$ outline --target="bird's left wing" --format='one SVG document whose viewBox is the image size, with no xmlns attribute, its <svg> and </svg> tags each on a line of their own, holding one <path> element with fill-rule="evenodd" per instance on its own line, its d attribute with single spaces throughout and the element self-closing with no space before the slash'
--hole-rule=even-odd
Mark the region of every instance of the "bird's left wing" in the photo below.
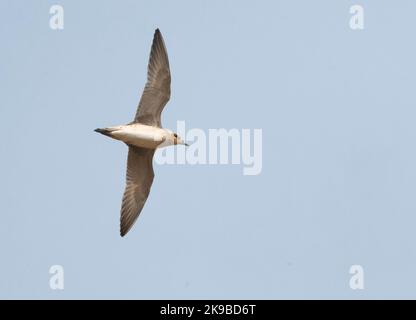
<svg viewBox="0 0 416 320">
<path fill-rule="evenodd" d="M 129 231 L 137 219 L 148 197 L 154 176 L 152 161 L 155 150 L 130 146 L 129 148 L 127 164 L 126 185 L 122 201 L 120 224 L 120 235 L 123 236 Z"/>
<path fill-rule="evenodd" d="M 147 82 L 140 100 L 134 121 L 151 126 L 161 127 L 161 113 L 164 107 L 170 98 L 170 91 L 171 79 L 168 56 L 164 41 L 159 29 L 157 29 L 154 35 L 148 66 Z"/>
</svg>

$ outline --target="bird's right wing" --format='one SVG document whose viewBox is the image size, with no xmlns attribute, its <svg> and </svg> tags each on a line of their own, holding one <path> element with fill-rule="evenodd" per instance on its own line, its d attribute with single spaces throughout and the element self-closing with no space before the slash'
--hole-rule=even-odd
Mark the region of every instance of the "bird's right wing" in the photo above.
<svg viewBox="0 0 416 320">
<path fill-rule="evenodd" d="M 134 121 L 151 126 L 161 127 L 161 113 L 164 107 L 170 98 L 170 93 L 171 77 L 167 52 L 162 35 L 158 28 L 155 32 L 151 49 L 148 67 L 147 81 L 141 98 L 139 104 Z"/>
<path fill-rule="evenodd" d="M 129 231 L 137 219 L 148 197 L 154 176 L 152 161 L 155 150 L 130 146 L 129 148 L 127 164 L 126 185 L 122 201 L 120 224 L 120 233 L 122 237 Z"/>
</svg>

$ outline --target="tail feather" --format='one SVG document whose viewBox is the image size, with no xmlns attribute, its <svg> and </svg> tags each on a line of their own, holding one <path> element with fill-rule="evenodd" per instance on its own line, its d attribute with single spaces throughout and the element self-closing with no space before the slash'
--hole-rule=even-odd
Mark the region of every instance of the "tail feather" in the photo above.
<svg viewBox="0 0 416 320">
<path fill-rule="evenodd" d="M 112 137 L 111 132 L 113 130 L 110 130 L 106 128 L 100 129 L 102 128 L 98 128 L 94 130 L 94 131 L 110 137 Z"/>
</svg>

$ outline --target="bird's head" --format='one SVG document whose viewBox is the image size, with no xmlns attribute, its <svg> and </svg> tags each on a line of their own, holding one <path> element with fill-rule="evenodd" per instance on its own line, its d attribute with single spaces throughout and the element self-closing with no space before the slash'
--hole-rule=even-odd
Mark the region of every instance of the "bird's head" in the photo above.
<svg viewBox="0 0 416 320">
<path fill-rule="evenodd" d="M 171 134 L 172 140 L 174 144 L 175 145 L 179 145 L 177 144 L 188 146 L 188 144 L 180 137 L 175 133 L 172 132 Z"/>
</svg>

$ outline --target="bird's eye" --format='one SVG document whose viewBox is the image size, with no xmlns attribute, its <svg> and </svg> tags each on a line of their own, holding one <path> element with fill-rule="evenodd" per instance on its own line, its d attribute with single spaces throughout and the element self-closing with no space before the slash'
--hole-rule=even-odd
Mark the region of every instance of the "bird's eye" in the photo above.
<svg viewBox="0 0 416 320">
<path fill-rule="evenodd" d="M 174 137 L 177 138 L 177 134 L 175 133 L 174 132 Z"/>
</svg>

